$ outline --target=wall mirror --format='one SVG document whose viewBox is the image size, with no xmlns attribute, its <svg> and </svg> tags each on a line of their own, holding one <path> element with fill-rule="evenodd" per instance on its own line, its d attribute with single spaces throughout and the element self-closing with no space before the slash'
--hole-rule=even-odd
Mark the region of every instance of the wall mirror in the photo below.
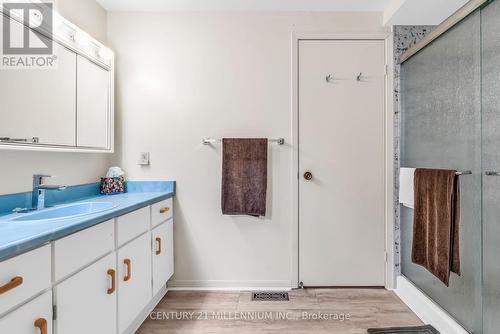
<svg viewBox="0 0 500 334">
<path fill-rule="evenodd" d="M 114 55 L 112 51 L 49 8 L 41 8 L 27 11 L 29 19 L 24 19 L 23 8 L 9 10 L 2 7 L 0 15 L 0 35 L 2 39 L 2 62 L 0 66 L 0 149 L 45 150 L 103 152 L 113 152 L 114 107 L 113 102 L 113 71 Z M 38 17 L 52 16 L 49 22 L 36 22 Z"/>
</svg>

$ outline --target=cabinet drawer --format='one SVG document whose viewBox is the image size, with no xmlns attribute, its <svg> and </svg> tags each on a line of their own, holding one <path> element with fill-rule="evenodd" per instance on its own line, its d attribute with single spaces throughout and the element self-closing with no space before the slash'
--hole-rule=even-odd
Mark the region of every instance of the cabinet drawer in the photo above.
<svg viewBox="0 0 500 334">
<path fill-rule="evenodd" d="M 114 249 L 114 224 L 112 219 L 108 221 L 89 228 L 54 242 L 54 266 L 55 280 L 58 281 L 81 268 L 85 266 Z"/>
<path fill-rule="evenodd" d="M 156 203 L 151 206 L 152 224 L 153 228 L 154 227 L 158 225 L 172 217 L 173 213 L 173 200 L 174 199 L 170 198 L 157 203 Z"/>
<path fill-rule="evenodd" d="M 42 327 L 45 326 L 47 334 L 52 334 L 52 293 L 49 291 L 17 309 L 0 319 L 0 328 L 2 333 L 28 334 L 41 333 Z"/>
<path fill-rule="evenodd" d="M 0 291 L 4 290 L 0 295 L 0 314 L 21 303 L 47 288 L 51 287 L 51 251 L 50 244 L 2 262 L 0 262 Z"/>
<path fill-rule="evenodd" d="M 122 245 L 143 233 L 149 230 L 150 224 L 150 207 L 144 207 L 128 214 L 121 216 L 117 218 L 117 236 L 118 246 Z"/>
</svg>

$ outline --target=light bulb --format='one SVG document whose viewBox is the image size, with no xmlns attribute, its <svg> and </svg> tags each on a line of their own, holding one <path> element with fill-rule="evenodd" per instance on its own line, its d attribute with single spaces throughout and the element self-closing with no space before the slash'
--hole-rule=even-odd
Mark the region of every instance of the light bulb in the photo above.
<svg viewBox="0 0 500 334">
<path fill-rule="evenodd" d="M 113 56 L 113 51 L 110 49 L 106 47 L 101 47 L 100 49 L 99 47 L 98 53 L 99 57 L 106 60 L 110 60 Z"/>
<path fill-rule="evenodd" d="M 37 10 L 34 10 L 29 12 L 29 27 L 32 28 L 36 28 L 40 27 L 43 21 L 43 15 L 41 11 Z"/>
</svg>

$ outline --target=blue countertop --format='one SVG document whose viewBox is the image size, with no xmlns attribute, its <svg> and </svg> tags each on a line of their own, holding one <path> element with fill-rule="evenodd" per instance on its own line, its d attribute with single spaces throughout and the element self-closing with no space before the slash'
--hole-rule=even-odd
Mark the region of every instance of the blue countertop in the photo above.
<svg viewBox="0 0 500 334">
<path fill-rule="evenodd" d="M 23 207 L 29 197 L 27 193 L 0 196 L 0 261 L 41 246 L 48 242 L 59 239 L 89 227 L 106 221 L 110 219 L 130 212 L 175 195 L 175 182 L 159 181 L 134 181 L 126 183 L 126 193 L 114 195 L 99 195 L 99 183 L 94 184 L 71 187 L 66 191 L 60 192 L 52 191 L 53 194 L 60 193 L 51 199 L 50 205 L 56 206 L 70 203 L 87 202 L 113 202 L 113 209 L 89 215 L 54 220 L 26 222 L 9 220 L 23 213 L 5 214 L 11 211 L 13 207 Z M 66 192 L 65 196 L 61 195 Z"/>
</svg>

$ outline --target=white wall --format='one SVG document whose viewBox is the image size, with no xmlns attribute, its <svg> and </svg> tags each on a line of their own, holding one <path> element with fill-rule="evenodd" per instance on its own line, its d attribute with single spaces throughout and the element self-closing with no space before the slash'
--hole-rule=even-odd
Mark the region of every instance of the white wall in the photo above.
<svg viewBox="0 0 500 334">
<path fill-rule="evenodd" d="M 47 183 L 67 185 L 72 185 L 90 183 L 99 181 L 99 177 L 105 175 L 112 155 L 106 154 L 65 153 L 45 152 L 13 151 L 0 150 L 0 161 L 1 165 L 0 170 L 0 195 L 27 191 L 31 191 L 32 187 L 32 175 L 38 173 L 45 173 L 57 176 L 52 179 L 46 179 Z"/>
<path fill-rule="evenodd" d="M 202 137 L 244 136 L 284 137 L 291 143 L 291 32 L 353 32 L 382 31 L 382 14 L 356 13 L 292 13 L 226 12 L 128 13 L 108 12 L 108 41 L 117 54 L 117 143 L 122 165 L 130 177 L 136 179 L 170 179 L 178 182 L 175 212 L 176 272 L 173 283 L 180 286 L 289 286 L 292 279 L 292 147 L 271 145 L 268 217 L 264 219 L 222 216 L 220 208 L 220 174 L 221 154 L 220 147 L 213 148 L 201 145 Z M 151 151 L 151 166 L 143 167 L 136 165 L 141 151 Z"/>
<path fill-rule="evenodd" d="M 112 158 L 111 154 L 92 154 L 16 151 L 0 150 L 0 195 L 26 191 L 30 191 L 32 187 L 32 175 L 40 172 L 57 175 L 56 179 L 47 182 L 70 185 L 94 182 L 98 181 L 99 176 L 103 175 L 106 171 Z M 105 40 L 106 32 L 106 12 L 93 0 L 58 0 L 56 6 L 62 15 L 85 30 L 98 39 Z"/>
</svg>

